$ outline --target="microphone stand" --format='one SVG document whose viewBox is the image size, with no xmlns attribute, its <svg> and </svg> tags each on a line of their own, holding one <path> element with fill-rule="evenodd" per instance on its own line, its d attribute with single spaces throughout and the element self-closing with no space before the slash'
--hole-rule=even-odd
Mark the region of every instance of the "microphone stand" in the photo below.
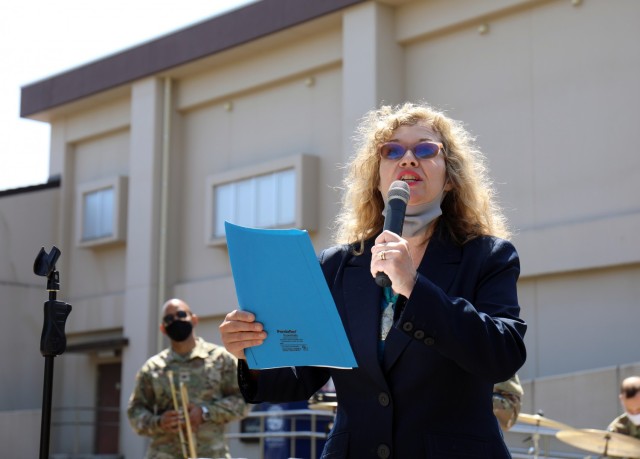
<svg viewBox="0 0 640 459">
<path fill-rule="evenodd" d="M 66 320 L 72 308 L 69 304 L 57 300 L 56 296 L 60 286 L 59 279 L 59 274 L 54 265 L 62 252 L 53 245 L 51 252 L 47 253 L 42 247 L 34 263 L 34 274 L 47 277 L 47 289 L 50 298 L 44 304 L 44 321 L 40 344 L 40 352 L 45 358 L 43 389 L 43 399 L 41 423 L 40 450 L 39 459 L 47 459 L 49 454 L 52 391 L 53 381 L 54 357 L 63 353 L 66 348 L 66 338 L 64 330 Z"/>
</svg>

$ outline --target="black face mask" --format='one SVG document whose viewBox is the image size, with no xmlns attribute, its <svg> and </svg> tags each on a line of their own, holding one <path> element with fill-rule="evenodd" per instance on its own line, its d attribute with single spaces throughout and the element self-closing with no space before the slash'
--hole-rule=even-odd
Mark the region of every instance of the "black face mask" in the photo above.
<svg viewBox="0 0 640 459">
<path fill-rule="evenodd" d="M 188 321 L 178 320 L 174 320 L 169 326 L 165 326 L 165 330 L 170 339 L 177 342 L 181 342 L 186 340 L 191 334 L 193 329 L 192 323 Z"/>
</svg>

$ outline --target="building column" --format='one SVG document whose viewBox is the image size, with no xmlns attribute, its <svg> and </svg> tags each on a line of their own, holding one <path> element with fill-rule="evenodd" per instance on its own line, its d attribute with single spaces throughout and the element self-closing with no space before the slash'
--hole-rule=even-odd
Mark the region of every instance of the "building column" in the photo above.
<svg viewBox="0 0 640 459">
<path fill-rule="evenodd" d="M 123 352 L 122 363 L 120 449 L 126 458 L 143 458 L 147 441 L 133 432 L 129 424 L 126 413 L 127 402 L 132 391 L 136 372 L 149 357 L 158 352 L 159 309 L 164 298 L 158 298 L 158 248 L 160 233 L 160 216 L 162 156 L 163 82 L 158 79 L 147 79 L 132 84 L 131 101 L 130 154 L 126 264 L 126 287 L 123 324 L 123 334 L 130 342 Z"/>
<path fill-rule="evenodd" d="M 405 88 L 404 73 L 404 49 L 396 41 L 396 21 L 394 8 L 374 2 L 368 2 L 345 11 L 343 18 L 343 147 L 346 159 L 353 154 L 352 137 L 359 119 L 368 111 L 382 104 L 397 104 L 404 101 Z"/>
</svg>

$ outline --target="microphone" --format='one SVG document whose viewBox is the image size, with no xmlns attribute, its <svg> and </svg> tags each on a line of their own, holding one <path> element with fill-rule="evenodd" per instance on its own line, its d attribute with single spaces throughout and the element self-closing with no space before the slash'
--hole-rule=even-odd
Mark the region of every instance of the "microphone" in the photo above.
<svg viewBox="0 0 640 459">
<path fill-rule="evenodd" d="M 383 230 L 388 230 L 401 236 L 404 222 L 406 209 L 410 196 L 410 190 L 408 184 L 400 179 L 392 183 L 388 191 L 387 208 Z M 383 272 L 377 272 L 375 279 L 376 284 L 381 287 L 390 287 L 392 283 L 387 274 Z"/>
</svg>

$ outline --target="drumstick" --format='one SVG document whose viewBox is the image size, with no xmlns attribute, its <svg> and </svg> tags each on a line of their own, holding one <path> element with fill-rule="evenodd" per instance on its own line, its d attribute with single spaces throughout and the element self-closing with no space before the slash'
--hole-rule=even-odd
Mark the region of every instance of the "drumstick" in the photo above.
<svg viewBox="0 0 640 459">
<path fill-rule="evenodd" d="M 192 432 L 190 419 L 188 405 L 188 395 L 186 387 L 181 380 L 180 385 L 183 407 L 185 413 L 185 417 L 187 430 L 188 442 L 190 458 L 197 459 L 196 449 L 194 444 L 194 440 L 192 436 Z"/>
<path fill-rule="evenodd" d="M 173 377 L 173 372 L 170 370 L 166 372 L 170 383 L 170 387 L 174 408 L 178 412 L 180 411 L 177 399 L 175 387 Z M 182 429 L 183 428 L 179 427 L 179 438 L 183 456 L 184 459 L 188 459 L 187 452 L 185 446 L 185 441 Z"/>
</svg>

